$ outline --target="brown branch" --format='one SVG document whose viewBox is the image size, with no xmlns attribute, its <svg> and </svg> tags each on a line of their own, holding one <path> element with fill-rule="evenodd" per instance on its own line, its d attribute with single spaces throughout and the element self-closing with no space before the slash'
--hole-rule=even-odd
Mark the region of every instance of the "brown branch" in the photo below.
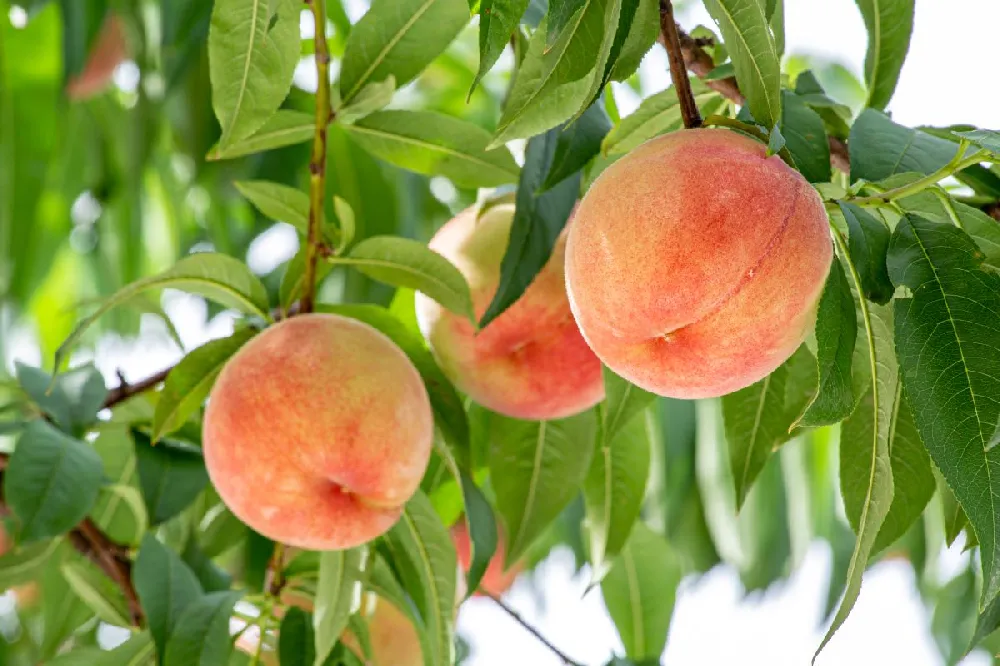
<svg viewBox="0 0 1000 666">
<path fill-rule="evenodd" d="M 575 661 L 555 646 L 534 627 L 528 623 L 515 611 L 497 596 L 484 590 L 480 589 L 480 592 L 488 597 L 509 616 L 531 634 L 557 656 L 563 662 L 565 666 L 584 666 L 579 662 Z"/>
<path fill-rule="evenodd" d="M 151 389 L 165 380 L 172 368 L 171 366 L 133 384 L 126 382 L 123 376 L 119 374 L 121 382 L 118 386 L 109 391 L 101 408 L 110 408 L 134 396 Z"/>
<path fill-rule="evenodd" d="M 671 0 L 660 0 L 660 16 L 661 38 L 667 52 L 671 77 L 676 91 L 685 128 L 690 129 L 700 127 L 702 123 L 698 107 L 691 89 L 678 32 L 678 27 L 675 20 Z"/>
<path fill-rule="evenodd" d="M 1000 221 L 1000 202 L 992 204 L 985 207 L 983 211 L 998 221 Z"/>
</svg>

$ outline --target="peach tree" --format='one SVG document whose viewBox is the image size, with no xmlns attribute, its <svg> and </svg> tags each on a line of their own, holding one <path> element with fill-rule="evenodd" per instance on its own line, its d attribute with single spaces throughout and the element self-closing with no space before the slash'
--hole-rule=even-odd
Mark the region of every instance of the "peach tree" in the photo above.
<svg viewBox="0 0 1000 666">
<path fill-rule="evenodd" d="M 0 0 L 0 354 L 0 586 L 14 603 L 0 614 L 0 662 L 14 664 L 307 664 L 445 666 L 468 658 L 455 621 L 469 595 L 491 598 L 565 664 L 659 664 L 679 583 L 723 564 L 737 570 L 748 594 L 788 578 L 813 538 L 828 541 L 835 556 L 822 649 L 849 617 L 869 565 L 891 556 L 911 563 L 945 660 L 953 664 L 976 646 L 1000 649 L 1000 221 L 1000 132 L 969 126 L 905 128 L 886 113 L 909 47 L 915 0 L 856 0 L 870 37 L 860 98 L 824 65 L 784 53 L 784 0 L 704 0 L 712 26 L 680 26 L 670 0 L 125 0 Z M 619 633 L 623 654 L 588 655 L 543 637 L 506 605 L 504 591 L 557 547 L 569 547 Z M 133 341 L 139 353 L 173 339 L 177 362 L 149 375 L 106 366 L 109 339 Z M 173 311 L 180 291 L 223 331 L 197 344 Z M 930 574 L 935 553 L 961 539 L 976 554 L 944 585 Z M 665 51 L 672 85 L 655 93 L 641 87 L 636 71 L 648 52 Z M 630 114 L 618 109 L 629 88 L 645 96 Z M 295 250 L 273 261 L 283 237 Z"/>
</svg>

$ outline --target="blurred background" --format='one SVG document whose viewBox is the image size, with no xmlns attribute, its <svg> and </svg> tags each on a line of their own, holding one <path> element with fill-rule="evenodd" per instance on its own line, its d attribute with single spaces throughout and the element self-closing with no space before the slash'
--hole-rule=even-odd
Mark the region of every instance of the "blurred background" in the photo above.
<svg viewBox="0 0 1000 666">
<path fill-rule="evenodd" d="M 242 258 L 276 290 L 285 264 L 298 248 L 293 228 L 256 214 L 231 184 L 234 180 L 263 178 L 300 186 L 306 182 L 307 144 L 226 162 L 205 161 L 218 134 L 209 96 L 203 1 L 159 2 L 125 2 L 130 59 L 115 68 L 112 90 L 69 104 L 62 93 L 64 64 L 61 20 L 56 3 L 0 1 L 0 67 L 8 75 L 0 92 L 0 356 L 5 373 L 18 361 L 50 367 L 53 352 L 94 300 L 141 276 L 161 270 L 190 250 L 213 248 Z M 701 514 L 680 509 L 706 480 L 690 460 L 694 434 L 683 432 L 691 405 L 664 404 L 664 440 L 657 482 L 665 491 L 665 507 L 647 507 L 646 520 L 668 531 L 693 563 L 679 593 L 663 664 L 807 665 L 825 630 L 827 608 L 838 598 L 844 557 L 835 535 L 841 523 L 817 524 L 833 507 L 836 433 L 824 432 L 787 444 L 767 473 L 781 484 L 780 498 L 762 498 L 744 521 L 781 522 L 779 545 L 761 541 L 742 566 Z M 856 610 L 816 662 L 821 666 L 899 663 L 918 666 L 954 663 L 974 620 L 975 579 L 961 538 L 949 549 L 940 549 L 940 506 L 933 503 L 919 529 L 868 572 Z M 964 123 L 1000 129 L 1000 86 L 983 74 L 995 60 L 996 26 L 1000 24 L 998 0 L 918 0 L 910 55 L 889 109 L 897 122 L 913 126 Z M 160 299 L 137 300 L 112 312 L 92 332 L 72 362 L 94 360 L 111 384 L 119 372 L 134 381 L 176 362 L 188 350 L 231 331 L 233 317 L 196 298 L 169 291 Z M 411 174 L 373 159 L 337 130 L 331 134 L 330 193 L 344 197 L 356 211 L 359 237 L 391 232 L 424 240 L 455 212 L 474 202 L 478 192 L 457 188 L 448 180 Z M 572 506 L 549 554 L 508 593 L 508 602 L 567 654 L 587 665 L 605 664 L 620 644 L 597 590 L 588 593 L 589 571 L 580 569 Z M 867 34 L 853 0 L 785 0 L 787 70 L 814 69 L 831 96 L 857 109 L 865 98 L 861 83 Z M 494 127 L 509 73 L 509 53 L 466 103 L 478 56 L 475 23 L 423 76 L 397 94 L 392 106 L 433 109 Z M 458 616 L 470 666 L 557 666 L 561 662 L 489 601 L 473 598 Z M 615 100 L 623 116 L 670 83 L 665 54 L 655 46 L 629 84 L 614 84 Z M 387 303 L 393 292 L 360 276 L 333 272 L 322 287 L 325 299 Z M 308 109 L 316 80 L 307 42 L 288 108 Z M 333 54 L 342 52 L 346 26 L 364 14 L 366 1 L 344 0 L 342 12 L 330 11 Z M 685 29 L 712 23 L 697 0 L 683 3 L 676 17 Z M 0 633 L 9 629 L 14 597 L 0 596 Z M 992 656 L 981 650 L 960 662 L 965 666 L 992 664 Z M 312 25 L 303 21 L 303 38 L 312 37 Z M 11 445 L 0 435 L 0 451 Z M 721 556 L 732 564 L 712 565 Z"/>
</svg>

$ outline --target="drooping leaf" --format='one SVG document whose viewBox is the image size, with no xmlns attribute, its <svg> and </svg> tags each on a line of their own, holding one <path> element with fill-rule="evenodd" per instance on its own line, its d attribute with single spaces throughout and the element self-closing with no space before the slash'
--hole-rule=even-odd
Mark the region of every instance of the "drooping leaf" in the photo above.
<svg viewBox="0 0 1000 666">
<path fill-rule="evenodd" d="M 895 340 L 906 397 L 921 440 L 965 511 L 979 539 L 984 577 L 982 603 L 992 601 L 1000 587 L 998 536 L 1000 532 L 1000 517 L 995 498 L 1000 491 L 993 477 L 1000 473 L 1000 450 L 995 447 L 1000 404 L 995 398 L 1000 390 L 1000 328 L 997 324 L 1000 311 L 1000 276 L 981 269 L 983 256 L 969 237 L 956 227 L 934 223 L 914 215 L 906 215 L 898 224 L 890 242 L 888 261 L 889 275 L 895 285 L 909 287 L 913 296 L 895 301 L 896 326 Z"/>
<path fill-rule="evenodd" d="M 786 146 L 797 167 L 810 182 L 819 183 L 830 183 L 831 176 L 829 140 L 822 118 L 798 95 L 791 91 L 782 90 L 782 113 L 780 126 L 782 134 L 786 140 Z"/>
<path fill-rule="evenodd" d="M 540 191 L 547 190 L 579 171 L 595 156 L 599 153 L 602 141 L 612 126 L 602 103 L 599 98 L 587 110 L 560 133 L 552 162 Z"/>
<path fill-rule="evenodd" d="M 498 543 L 498 528 L 493 510 L 483 493 L 467 473 L 460 471 L 460 480 L 462 487 L 466 525 L 469 536 L 471 554 L 466 580 L 468 593 L 472 594 L 477 588 L 496 550 Z"/>
<path fill-rule="evenodd" d="M 393 164 L 422 174 L 447 176 L 458 185 L 466 187 L 493 187 L 517 181 L 518 167 L 509 151 L 503 146 L 486 150 L 491 138 L 488 132 L 469 122 L 430 111 L 387 110 L 374 113 L 346 127 L 348 134 L 368 151 Z"/>
<path fill-rule="evenodd" d="M 360 576 L 364 553 L 362 549 L 355 549 L 321 552 L 319 559 L 319 571 L 313 619 L 315 654 L 315 664 L 320 665 L 325 663 L 347 624 L 355 594 L 355 588 Z"/>
<path fill-rule="evenodd" d="M 527 7 L 529 0 L 481 0 L 479 6 L 479 51 L 480 57 L 478 70 L 470 90 L 470 96 L 485 74 L 491 70 L 507 45 Z"/>
<path fill-rule="evenodd" d="M 288 610 L 282 620 L 278 634 L 278 654 L 281 666 L 313 666 L 315 659 L 315 643 L 311 614 L 293 605 Z"/>
<path fill-rule="evenodd" d="M 89 444 L 68 437 L 43 420 L 35 420 L 25 428 L 8 463 L 3 485 L 4 499 L 20 522 L 20 541 L 26 543 L 60 535 L 70 530 L 86 516 L 96 501 L 103 474 L 101 459 Z"/>
<path fill-rule="evenodd" d="M 265 181 L 235 181 L 234 186 L 245 197 L 264 215 L 276 221 L 285 222 L 292 225 L 304 236 L 308 236 L 309 216 L 309 197 L 304 191 L 277 183 Z"/>
<path fill-rule="evenodd" d="M 299 39 L 299 4 L 293 0 L 218 0 L 213 7 L 208 43 L 213 108 L 223 130 L 219 145 L 224 149 L 253 135 L 274 113 L 288 94 L 300 52 Z"/>
<path fill-rule="evenodd" d="M 162 440 L 154 445 L 150 437 L 137 429 L 133 434 L 140 485 L 151 525 L 157 525 L 175 516 L 189 505 L 208 483 L 208 477 L 203 456 L 200 450 L 193 446 L 169 440 Z"/>
<path fill-rule="evenodd" d="M 523 421 L 496 415 L 489 457 L 491 480 L 496 497 L 496 506 L 504 522 L 507 539 L 506 560 L 508 564 L 514 563 L 571 500 L 585 479 L 593 455 L 596 421 L 592 410 L 570 418 L 552 421 Z"/>
<path fill-rule="evenodd" d="M 626 154 L 642 143 L 656 136 L 680 129 L 683 125 L 676 89 L 672 86 L 665 90 L 646 98 L 635 112 L 626 117 L 607 134 L 602 143 L 602 152 L 607 155 Z M 707 87 L 697 79 L 692 79 L 691 84 L 695 99 L 702 114 L 707 116 L 716 112 L 723 102 L 721 96 Z"/>
<path fill-rule="evenodd" d="M 239 591 L 217 591 L 202 596 L 185 607 L 169 636 L 165 652 L 164 663 L 169 664 L 187 664 L 193 666 L 213 666 L 227 663 L 233 647 L 229 637 L 230 619 L 233 607 L 243 593 Z"/>
<path fill-rule="evenodd" d="M 851 180 L 865 179 L 871 181 L 880 181 L 893 175 L 907 172 L 930 173 L 948 163 L 958 150 L 956 144 L 921 131 L 908 128 L 895 123 L 882 113 L 871 109 L 865 109 L 851 127 L 848 145 L 850 150 Z"/>
<path fill-rule="evenodd" d="M 315 118 L 311 114 L 284 109 L 279 109 L 265 121 L 263 125 L 250 136 L 226 146 L 216 145 L 206 156 L 206 160 L 226 160 L 296 144 L 302 143 L 311 139 L 315 132 Z"/>
<path fill-rule="evenodd" d="M 864 296 L 873 302 L 884 305 L 892 298 L 893 287 L 888 275 L 886 264 L 886 256 L 889 244 L 890 232 L 885 223 L 853 204 L 841 202 L 839 206 L 847 223 L 849 234 L 849 249 L 853 264 L 857 271 Z"/>
<path fill-rule="evenodd" d="M 865 63 L 865 76 L 868 93 L 866 106 L 879 110 L 884 109 L 890 100 L 896 87 L 902 66 L 908 52 L 913 28 L 915 0 L 855 0 L 864 19 L 868 35 L 868 48 Z"/>
<path fill-rule="evenodd" d="M 374 0 L 370 9 L 352 29 L 346 44 L 341 69 L 339 88 L 342 101 L 347 104 L 371 81 L 383 81 L 389 76 L 393 76 L 397 86 L 401 87 L 417 76 L 426 66 L 446 48 L 469 20 L 469 7 L 466 0 Z"/>
</svg>

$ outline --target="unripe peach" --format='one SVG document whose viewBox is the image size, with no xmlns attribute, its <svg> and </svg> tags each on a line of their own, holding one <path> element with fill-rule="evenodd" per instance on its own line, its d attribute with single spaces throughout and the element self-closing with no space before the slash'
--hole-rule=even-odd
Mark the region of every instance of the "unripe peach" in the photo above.
<svg viewBox="0 0 1000 666">
<path fill-rule="evenodd" d="M 600 363 L 585 343 L 573 319 L 564 284 L 565 233 L 559 237 L 548 262 L 518 301 L 477 334 L 470 321 L 445 309 L 422 294 L 417 295 L 416 307 L 419 324 L 445 374 L 457 387 L 483 406 L 511 417 L 536 420 L 566 417 L 587 409 L 604 398 Z M 451 261 L 468 280 L 477 319 L 484 314 L 498 288 L 501 262 L 508 243 L 514 212 L 513 204 L 493 206 L 477 222 L 477 210 L 469 208 L 443 226 L 430 243 L 430 247 Z"/>
<path fill-rule="evenodd" d="M 815 313 L 831 263 L 832 249 L 827 217 L 819 196 L 804 178 L 776 156 L 767 157 L 765 146 L 743 135 L 720 129 L 683 130 L 649 141 L 604 171 L 587 193 L 576 212 L 567 245 L 566 280 L 573 311 L 584 337 L 601 360 L 618 374 L 641 387 L 664 396 L 692 399 L 722 395 L 745 387 L 765 377 L 786 360 L 804 340 L 815 322 Z"/>
<path fill-rule="evenodd" d="M 498 543 L 496 551 L 491 559 L 479 584 L 479 590 L 495 596 L 502 596 L 511 586 L 523 569 L 523 562 L 513 563 L 508 569 L 504 571 L 504 564 L 505 556 L 502 538 Z M 462 571 L 467 572 L 471 564 L 471 547 L 469 535 L 464 518 L 452 527 L 451 533 L 457 556 Z"/>
<path fill-rule="evenodd" d="M 405 504 L 417 489 L 429 459 L 434 427 L 428 396 L 420 376 L 405 354 L 380 332 L 356 320 L 329 314 L 306 314 L 287 319 L 255 336 L 228 361 L 215 383 L 204 418 L 203 449 L 210 478 L 226 505 L 247 525 L 271 539 L 305 549 L 330 550 L 354 547 L 385 533 L 398 519 Z"/>
<path fill-rule="evenodd" d="M 82 100 L 93 96 L 103 91 L 111 82 L 115 70 L 128 55 L 127 44 L 123 22 L 117 15 L 109 14 L 103 24 L 83 69 L 69 80 L 66 87 L 67 96 L 73 100 Z"/>
</svg>

